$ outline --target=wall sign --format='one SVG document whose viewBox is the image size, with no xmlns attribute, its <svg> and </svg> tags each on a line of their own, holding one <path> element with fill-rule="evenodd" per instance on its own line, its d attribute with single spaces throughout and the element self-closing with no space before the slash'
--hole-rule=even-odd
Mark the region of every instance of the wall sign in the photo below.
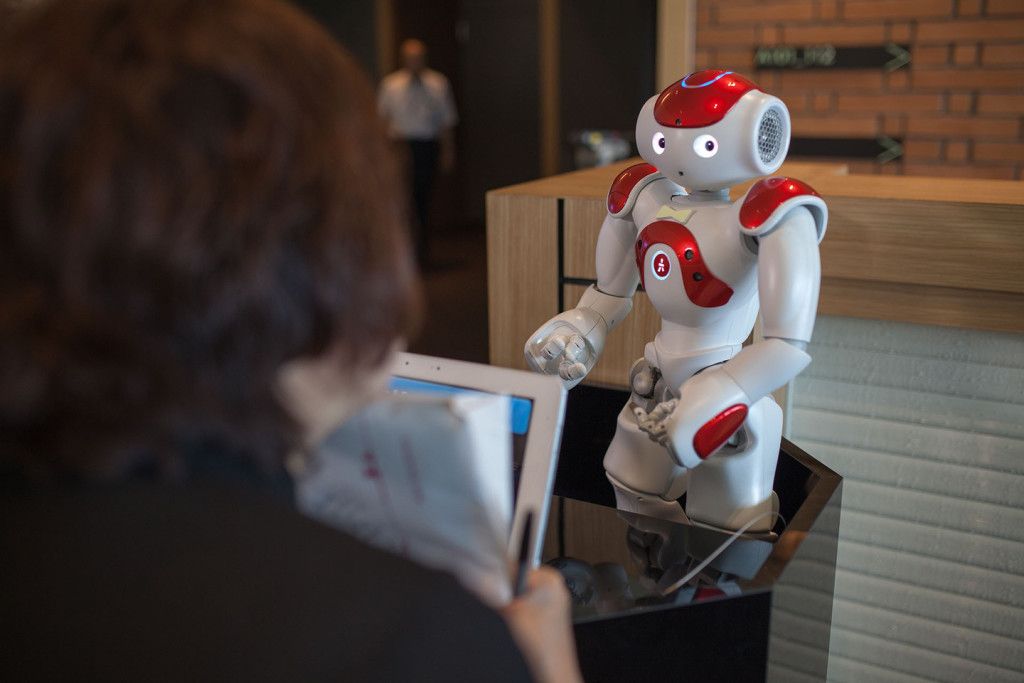
<svg viewBox="0 0 1024 683">
<path fill-rule="evenodd" d="M 810 46 L 789 46 L 785 45 L 756 47 L 754 51 L 754 64 L 757 69 L 870 69 L 880 68 L 888 72 L 904 67 L 912 61 L 909 46 L 889 43 L 885 45 L 873 46 L 834 46 L 826 44 Z"/>
<path fill-rule="evenodd" d="M 874 138 L 837 138 L 815 137 L 792 137 L 787 155 L 809 157 L 834 157 L 868 159 L 873 159 L 882 164 L 890 162 L 903 155 L 902 140 L 884 136 Z"/>
</svg>

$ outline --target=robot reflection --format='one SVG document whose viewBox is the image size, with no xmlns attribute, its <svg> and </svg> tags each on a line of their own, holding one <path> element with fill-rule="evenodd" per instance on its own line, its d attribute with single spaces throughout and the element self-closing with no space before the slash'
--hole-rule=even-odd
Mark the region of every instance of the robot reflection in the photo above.
<svg viewBox="0 0 1024 683">
<path fill-rule="evenodd" d="M 769 531 L 779 504 L 772 488 L 782 431 L 782 412 L 769 393 L 790 381 L 811 362 L 806 350 L 814 324 L 820 281 L 819 245 L 827 223 L 827 205 L 811 187 L 795 178 L 775 177 L 759 180 L 736 202 L 730 202 L 729 187 L 779 170 L 788 150 L 791 120 L 785 104 L 744 77 L 728 71 L 709 70 L 692 73 L 645 102 L 636 121 L 636 142 L 646 163 L 632 165 L 617 176 L 608 193 L 608 210 L 596 246 L 597 283 L 586 290 L 575 308 L 559 314 L 540 327 L 525 344 L 526 360 L 535 371 L 559 375 L 571 389 L 596 365 L 608 334 L 629 312 L 639 283 L 662 318 L 662 328 L 630 370 L 631 399 L 619 414 L 615 435 L 603 461 L 620 509 L 676 521 L 689 520 L 724 529 L 737 529 L 750 522 L 752 531 Z M 764 338 L 742 347 L 760 313 Z M 686 492 L 685 509 L 676 501 Z"/>
</svg>

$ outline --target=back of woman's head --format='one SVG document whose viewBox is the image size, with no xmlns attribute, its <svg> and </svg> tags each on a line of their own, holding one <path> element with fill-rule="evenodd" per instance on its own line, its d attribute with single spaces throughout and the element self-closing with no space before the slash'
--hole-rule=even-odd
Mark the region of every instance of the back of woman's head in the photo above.
<svg viewBox="0 0 1024 683">
<path fill-rule="evenodd" d="M 5 466 L 44 474 L 113 473 L 141 454 L 172 472 L 181 446 L 212 439 L 271 466 L 295 440 L 295 431 L 275 398 L 274 379 L 285 361 L 332 352 L 352 366 L 378 363 L 393 340 L 409 331 L 418 300 L 407 244 L 397 168 L 374 114 L 370 85 L 347 54 L 301 13 L 275 0 L 87 0 L 54 2 L 20 11 L 0 42 L 0 457 Z"/>
</svg>

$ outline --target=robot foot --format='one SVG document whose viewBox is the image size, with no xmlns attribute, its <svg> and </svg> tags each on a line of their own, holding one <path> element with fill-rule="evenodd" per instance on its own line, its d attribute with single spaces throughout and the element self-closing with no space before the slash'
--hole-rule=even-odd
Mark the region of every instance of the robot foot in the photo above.
<svg viewBox="0 0 1024 683">
<path fill-rule="evenodd" d="M 624 511 L 683 524 L 689 524 L 689 518 L 676 500 L 666 500 L 655 494 L 644 493 L 632 489 L 613 478 L 610 474 L 605 473 L 611 483 L 615 494 L 617 509 Z"/>
</svg>

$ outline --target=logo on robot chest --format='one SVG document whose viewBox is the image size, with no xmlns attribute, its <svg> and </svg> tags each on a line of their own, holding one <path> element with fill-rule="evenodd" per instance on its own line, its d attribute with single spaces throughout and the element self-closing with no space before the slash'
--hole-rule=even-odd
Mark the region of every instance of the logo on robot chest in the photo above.
<svg viewBox="0 0 1024 683">
<path fill-rule="evenodd" d="M 656 220 L 642 230 L 635 244 L 637 265 L 641 276 L 641 283 L 647 288 L 646 277 L 648 273 L 658 281 L 668 280 L 674 270 L 673 255 L 679 268 L 684 291 L 691 302 L 700 307 L 713 308 L 725 305 L 731 299 L 733 291 L 729 285 L 715 276 L 705 264 L 697 241 L 692 232 L 683 224 L 674 220 Z M 647 267 L 647 253 L 653 249 L 653 254 Z"/>
<path fill-rule="evenodd" d="M 666 280 L 669 276 L 671 272 L 671 262 L 664 250 L 657 250 L 652 259 L 651 266 L 652 274 L 659 280 Z"/>
</svg>

